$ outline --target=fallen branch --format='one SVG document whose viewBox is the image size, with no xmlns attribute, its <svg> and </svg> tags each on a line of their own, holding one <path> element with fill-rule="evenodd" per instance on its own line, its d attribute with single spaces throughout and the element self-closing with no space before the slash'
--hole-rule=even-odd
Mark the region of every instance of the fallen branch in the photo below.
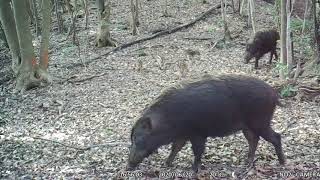
<svg viewBox="0 0 320 180">
<path fill-rule="evenodd" d="M 100 73 L 102 74 L 92 75 L 92 76 L 81 79 L 75 80 L 68 80 L 68 82 L 73 83 L 77 83 L 87 81 L 92 79 L 98 77 L 104 76 L 106 73 Z"/>
<path fill-rule="evenodd" d="M 74 79 L 78 77 L 77 75 L 73 75 L 69 77 L 58 82 L 60 84 L 62 84 L 66 82 L 73 83 L 77 83 L 82 82 L 93 79 L 93 78 L 103 76 L 107 73 L 104 72 L 104 73 L 93 75 L 89 77 L 83 79 L 73 80 L 71 79 Z M 110 70 L 112 69 L 107 69 Z M 113 68 L 112 70 L 114 70 Z"/>
<path fill-rule="evenodd" d="M 171 34 L 185 28 L 187 28 L 193 25 L 197 22 L 202 19 L 206 16 L 212 13 L 217 9 L 221 8 L 221 4 L 220 4 L 211 8 L 205 12 L 195 19 L 189 22 L 176 27 L 171 29 L 166 30 L 159 32 L 147 37 L 141 38 L 131 42 L 123 44 L 117 47 L 98 56 L 93 58 L 92 59 L 82 63 L 79 63 L 68 66 L 66 67 L 75 67 L 83 65 L 87 65 L 90 63 L 94 62 L 98 59 L 99 59 L 103 56 L 105 56 L 113 53 L 126 48 L 135 44 L 136 44 L 159 37 L 164 35 Z"/>
</svg>

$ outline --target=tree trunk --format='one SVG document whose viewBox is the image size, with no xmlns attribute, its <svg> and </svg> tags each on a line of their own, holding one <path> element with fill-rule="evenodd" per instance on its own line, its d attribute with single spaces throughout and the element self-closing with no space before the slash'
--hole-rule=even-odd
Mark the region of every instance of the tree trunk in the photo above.
<svg viewBox="0 0 320 180">
<path fill-rule="evenodd" d="M 316 2 L 315 0 L 312 0 L 313 9 L 314 23 L 314 31 L 315 47 L 315 57 L 316 57 L 313 64 L 319 64 L 320 60 L 320 40 L 319 27 L 319 23 L 317 15 L 317 11 Z"/>
<path fill-rule="evenodd" d="M 242 0 L 241 2 L 240 11 L 240 15 L 243 15 L 244 7 L 246 0 Z M 239 3 L 240 3 L 240 2 L 239 1 Z"/>
<path fill-rule="evenodd" d="M 274 6 L 275 12 L 276 13 L 274 18 L 275 20 L 274 19 L 277 29 L 281 29 L 281 0 L 275 0 Z"/>
<path fill-rule="evenodd" d="M 131 25 L 132 31 L 132 35 L 137 35 L 138 33 L 138 28 L 137 30 L 138 22 L 138 0 L 130 0 L 131 2 L 131 12 L 132 16 Z"/>
<path fill-rule="evenodd" d="M 99 47 L 112 46 L 116 46 L 116 44 L 111 40 L 110 33 L 110 29 L 109 31 L 110 25 L 110 12 L 111 10 L 110 3 L 111 2 L 107 1 L 105 6 L 104 0 L 96 0 L 96 4 L 98 8 L 99 13 L 98 15 L 100 23 L 99 24 L 98 32 L 96 42 L 96 46 Z"/>
<path fill-rule="evenodd" d="M 234 14 L 236 12 L 235 7 L 234 0 L 231 0 L 231 4 Z"/>
<path fill-rule="evenodd" d="M 306 20 L 308 15 L 309 4 L 309 0 L 306 0 L 306 2 L 304 16 L 302 29 L 302 33 L 305 33 Z"/>
<path fill-rule="evenodd" d="M 20 46 L 21 52 L 20 50 L 22 62 L 21 67 L 22 68 L 19 68 L 16 85 L 16 90 L 21 91 L 23 91 L 36 86 L 40 85 L 40 83 L 35 77 L 34 72 L 36 68 L 37 65 L 34 53 L 34 51 L 32 43 L 32 36 L 29 27 L 29 23 L 25 19 L 26 16 L 27 18 L 27 14 L 25 5 L 26 5 L 24 1 L 18 0 L 13 0 L 14 17 L 15 17 L 17 31 L 18 39 Z"/>
<path fill-rule="evenodd" d="M 50 34 L 51 14 L 51 2 L 47 0 L 43 0 L 42 3 L 42 10 L 41 8 L 42 16 L 42 29 L 41 27 L 42 33 L 41 37 L 40 52 L 39 71 L 40 76 L 43 77 L 47 77 L 44 79 L 48 79 L 47 76 L 48 75 L 47 71 L 49 59 L 48 58 L 48 47 Z"/>
<path fill-rule="evenodd" d="M 34 23 L 36 31 L 37 36 L 39 36 L 41 33 L 40 25 L 39 20 L 40 19 L 38 13 L 38 9 L 36 0 L 32 0 L 32 6 L 33 12 L 34 18 L 33 16 L 34 20 Z"/>
<path fill-rule="evenodd" d="M 320 61 L 320 45 L 319 22 L 317 15 L 317 2 L 316 0 L 312 0 L 311 7 L 313 17 L 314 33 L 313 37 L 314 47 L 314 59 L 303 68 L 303 72 L 304 72 L 303 76 L 313 75 L 316 74 L 318 75 L 318 69 Z"/>
<path fill-rule="evenodd" d="M 252 0 L 247 0 L 247 10 L 248 16 L 247 23 L 247 27 L 250 27 L 252 25 L 251 22 L 251 14 L 250 1 Z"/>
<path fill-rule="evenodd" d="M 281 12 L 281 31 L 280 40 L 281 48 L 280 57 L 280 61 L 282 65 L 282 66 L 286 66 L 287 62 L 287 55 L 286 42 L 287 38 L 286 36 L 287 22 L 286 4 L 286 0 L 281 0 L 281 6 L 280 4 Z M 280 70 L 280 77 L 281 79 L 285 79 L 285 69 L 282 67 Z"/>
<path fill-rule="evenodd" d="M 57 21 L 58 25 L 58 29 L 59 33 L 63 33 L 64 32 L 64 28 L 62 16 L 61 10 L 62 11 L 61 1 L 57 0 L 54 0 L 54 4 Z"/>
<path fill-rule="evenodd" d="M 250 8 L 251 25 L 252 25 L 254 35 L 256 33 L 256 29 L 255 18 L 255 10 L 254 12 L 255 8 L 255 0 L 249 0 Z"/>
<path fill-rule="evenodd" d="M 224 28 L 224 41 L 230 41 L 231 39 L 230 31 L 229 31 L 226 19 L 226 0 L 221 0 L 221 11 L 222 17 Z"/>
<path fill-rule="evenodd" d="M 10 5 L 10 0 L 0 0 L 0 5 L 1 3 L 0 10 L 0 19 L 9 47 L 12 57 L 12 69 L 16 76 L 17 75 L 19 68 L 21 64 L 21 59 L 20 50 L 15 22 L 14 15 L 12 9 Z"/>
<path fill-rule="evenodd" d="M 88 0 L 84 0 L 85 15 L 85 29 L 88 29 L 89 17 L 89 7 Z"/>
<path fill-rule="evenodd" d="M 286 39 L 287 55 L 287 70 L 288 75 L 290 74 L 293 67 L 293 60 L 292 56 L 293 56 L 291 40 L 291 35 L 290 24 L 290 20 L 292 11 L 291 2 L 292 4 L 291 0 L 287 0 L 286 8 L 287 14 L 287 20 L 286 35 Z"/>
</svg>

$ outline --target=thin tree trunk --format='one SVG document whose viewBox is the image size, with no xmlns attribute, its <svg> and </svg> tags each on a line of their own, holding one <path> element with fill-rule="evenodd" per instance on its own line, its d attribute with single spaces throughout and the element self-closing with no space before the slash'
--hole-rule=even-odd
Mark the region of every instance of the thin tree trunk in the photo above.
<svg viewBox="0 0 320 180">
<path fill-rule="evenodd" d="M 254 12 L 255 8 L 255 0 L 249 0 L 250 8 L 251 25 L 252 25 L 254 35 L 256 33 L 256 29 L 255 18 L 255 10 Z"/>
<path fill-rule="evenodd" d="M 241 2 L 244 0 L 240 1 L 242 0 L 238 0 L 238 10 L 237 10 L 239 13 L 240 15 L 241 6 Z"/>
<path fill-rule="evenodd" d="M 231 0 L 232 5 L 231 3 L 231 5 L 234 13 L 236 12 L 234 1 L 235 0 Z"/>
<path fill-rule="evenodd" d="M 280 4 L 281 12 L 281 28 L 280 43 L 281 45 L 280 60 L 281 63 L 284 67 L 287 63 L 287 56 L 286 41 L 287 37 L 286 36 L 287 22 L 286 4 L 286 0 L 281 0 L 281 6 Z M 280 77 L 281 79 L 285 79 L 285 70 L 286 69 L 282 68 L 280 70 Z"/>
<path fill-rule="evenodd" d="M 73 19 L 72 24 L 72 29 L 71 27 L 72 31 L 71 30 L 72 34 L 72 40 L 73 44 L 77 45 L 79 49 L 79 41 L 78 43 L 77 38 L 76 34 L 77 36 L 76 32 L 77 34 L 77 29 L 76 24 L 77 26 L 77 20 L 78 16 L 77 16 L 79 8 L 78 5 L 78 0 L 74 0 L 74 10 L 71 14 L 73 15 L 72 21 Z"/>
<path fill-rule="evenodd" d="M 292 56 L 293 56 L 291 40 L 290 20 L 292 11 L 291 10 L 291 0 L 287 0 L 286 9 L 287 15 L 287 19 L 286 36 L 286 40 L 287 56 L 287 70 L 288 75 L 290 74 L 293 67 L 293 60 Z"/>
<path fill-rule="evenodd" d="M 138 0 L 130 0 L 131 2 L 131 12 L 132 16 L 131 25 L 132 31 L 132 35 L 137 35 L 138 33 L 138 28 L 137 30 L 138 22 Z"/>
<path fill-rule="evenodd" d="M 242 0 L 241 2 L 240 11 L 240 15 L 243 15 L 244 8 L 246 0 Z"/>
<path fill-rule="evenodd" d="M 247 24 L 249 28 L 252 24 L 251 23 L 251 14 L 250 1 L 252 0 L 247 0 L 247 11 L 248 15 Z"/>
<path fill-rule="evenodd" d="M 225 0 L 221 0 L 221 13 L 224 26 L 224 40 L 226 41 L 230 41 L 231 39 L 230 30 L 229 32 L 228 25 L 226 19 L 226 2 Z"/>
<path fill-rule="evenodd" d="M 42 16 L 42 31 L 40 49 L 40 59 L 39 66 L 42 74 L 43 73 L 45 74 L 41 76 L 47 75 L 48 61 L 49 63 L 48 54 L 48 49 L 50 33 L 51 16 L 51 2 L 47 0 L 43 0 L 42 3 L 42 10 L 41 8 Z"/>
<path fill-rule="evenodd" d="M 319 27 L 319 23 L 317 15 L 317 10 L 316 1 L 314 0 L 312 0 L 314 19 L 314 31 L 315 47 L 315 53 L 316 57 L 313 64 L 318 64 L 320 61 L 320 40 Z"/>
<path fill-rule="evenodd" d="M 317 66 L 320 62 L 320 44 L 319 23 L 317 15 L 317 4 L 316 0 L 312 0 L 311 2 L 312 2 L 311 6 L 313 18 L 314 24 L 313 22 L 314 28 L 314 33 L 313 37 L 314 41 L 314 60 L 304 67 L 303 72 L 304 70 L 304 76 L 314 73 L 316 73 L 315 70 L 316 64 Z"/>
<path fill-rule="evenodd" d="M 36 80 L 34 76 L 34 71 L 37 65 L 37 64 L 32 43 L 32 36 L 29 27 L 29 23 L 25 19 L 25 17 L 27 17 L 25 2 L 20 0 L 12 0 L 13 4 L 14 14 L 16 24 L 18 39 L 20 46 L 21 52 L 20 50 L 21 55 L 22 63 L 18 73 L 16 86 L 16 90 L 21 91 L 23 91 L 33 87 L 39 85 L 39 81 Z"/>
<path fill-rule="evenodd" d="M 63 21 L 61 11 L 62 7 L 61 6 L 61 1 L 57 0 L 54 0 L 55 7 L 55 11 L 58 24 L 58 29 L 59 33 L 63 33 L 64 29 Z"/>
<path fill-rule="evenodd" d="M 88 0 L 84 0 L 85 15 L 85 29 L 88 29 L 89 15 L 89 13 Z"/>
<path fill-rule="evenodd" d="M 10 4 L 10 0 L 0 0 L 0 5 L 1 3 L 0 10 L 0 19 L 9 47 L 12 57 L 12 69 L 16 76 L 18 74 L 19 66 L 20 68 L 21 62 L 20 47 L 19 45 L 17 33 L 13 11 Z"/>
<path fill-rule="evenodd" d="M 308 13 L 309 6 L 308 8 L 309 4 L 309 0 L 306 0 L 305 8 L 304 17 L 302 29 L 302 33 L 305 33 L 306 20 Z"/>
</svg>

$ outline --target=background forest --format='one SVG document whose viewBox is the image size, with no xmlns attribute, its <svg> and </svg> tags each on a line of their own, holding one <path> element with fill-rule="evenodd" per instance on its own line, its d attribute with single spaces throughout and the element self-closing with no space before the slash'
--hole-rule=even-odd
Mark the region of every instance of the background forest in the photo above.
<svg viewBox="0 0 320 180">
<path fill-rule="evenodd" d="M 189 172 L 193 156 L 189 142 L 179 153 L 172 167 L 166 167 L 163 162 L 169 153 L 170 145 L 164 146 L 141 163 L 137 171 L 129 172 L 125 171 L 129 150 L 131 128 L 145 107 L 149 105 L 165 89 L 183 81 L 224 73 L 233 74 L 243 74 L 259 78 L 274 87 L 279 93 L 284 107 L 277 107 L 272 123 L 275 130 L 281 134 L 283 150 L 288 162 L 284 167 L 279 165 L 272 145 L 260 142 L 256 157 L 255 166 L 247 166 L 244 161 L 248 150 L 245 138 L 239 133 L 221 138 L 208 138 L 205 153 L 202 159 L 203 169 L 196 178 L 203 179 L 298 179 L 302 173 L 319 173 L 311 176 L 320 176 L 320 109 L 319 105 L 320 85 L 320 64 L 319 3 L 314 0 L 188 0 L 95 0 L 25 0 L 0 0 L 0 166 L 0 179 L 62 178 L 83 179 L 89 178 L 108 179 L 144 178 L 149 179 L 158 179 L 161 172 Z M 246 46 L 258 31 L 276 29 L 280 35 L 277 48 L 278 58 L 268 65 L 269 53 L 259 59 L 259 68 L 254 68 L 254 59 L 247 64 L 244 61 Z M 174 178 L 187 179 L 183 175 Z"/>
</svg>

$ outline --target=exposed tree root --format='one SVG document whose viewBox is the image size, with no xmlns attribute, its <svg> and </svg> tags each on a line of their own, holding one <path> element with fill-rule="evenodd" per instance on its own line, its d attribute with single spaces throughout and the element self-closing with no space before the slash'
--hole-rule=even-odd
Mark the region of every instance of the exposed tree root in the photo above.
<svg viewBox="0 0 320 180">
<path fill-rule="evenodd" d="M 26 70 L 21 70 L 17 76 L 16 82 L 16 86 L 14 92 L 16 93 L 20 92 L 23 93 L 23 92 L 40 86 L 43 84 L 51 83 L 51 79 L 47 71 L 43 70 L 37 66 L 30 71 Z"/>
</svg>

